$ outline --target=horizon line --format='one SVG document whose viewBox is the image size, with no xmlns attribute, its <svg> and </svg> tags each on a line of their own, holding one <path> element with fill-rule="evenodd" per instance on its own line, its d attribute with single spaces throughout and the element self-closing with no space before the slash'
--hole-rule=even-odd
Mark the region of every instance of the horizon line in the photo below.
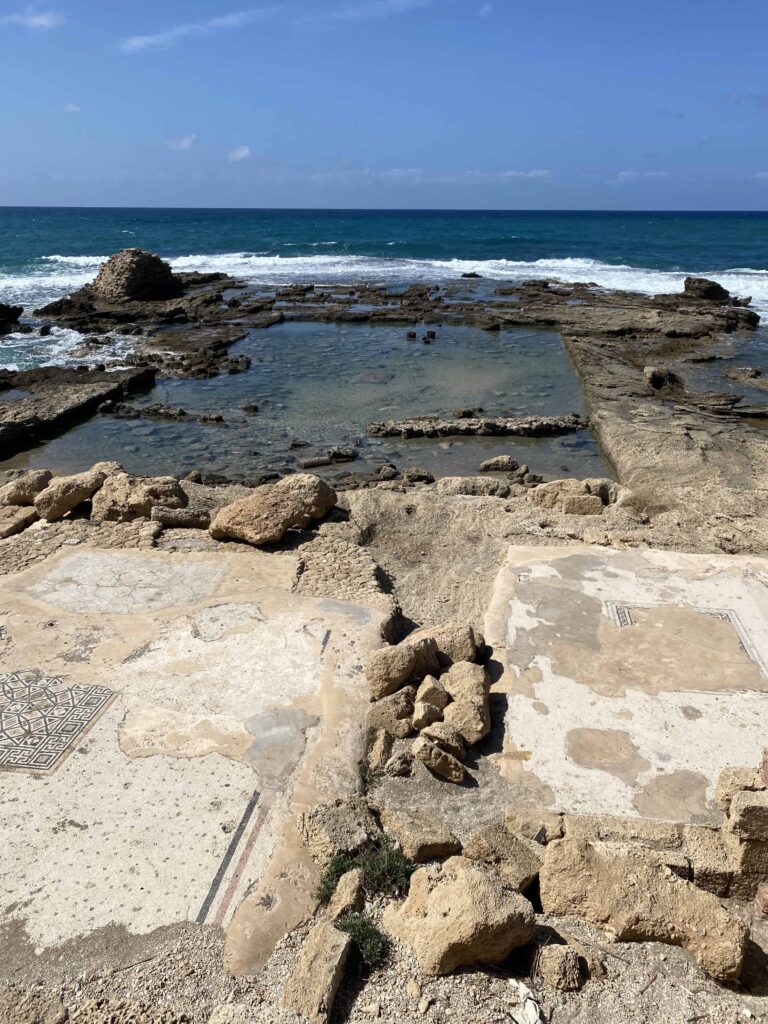
<svg viewBox="0 0 768 1024">
<path fill-rule="evenodd" d="M 716 209 L 676 208 L 645 208 L 641 209 L 558 207 L 524 208 L 498 207 L 488 208 L 466 207 L 367 207 L 321 206 L 189 206 L 146 205 L 134 204 L 125 205 L 37 204 L 0 204 L 0 210 L 152 210 L 185 211 L 250 212 L 371 213 L 473 213 L 477 214 L 496 213 L 529 214 L 555 213 L 616 214 L 740 214 L 758 215 L 768 214 L 768 209 L 753 210 L 740 208 Z"/>
</svg>

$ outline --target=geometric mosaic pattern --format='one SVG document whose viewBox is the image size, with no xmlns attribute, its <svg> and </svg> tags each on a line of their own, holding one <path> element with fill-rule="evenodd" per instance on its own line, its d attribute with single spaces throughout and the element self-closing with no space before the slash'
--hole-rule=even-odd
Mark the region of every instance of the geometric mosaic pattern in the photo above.
<svg viewBox="0 0 768 1024">
<path fill-rule="evenodd" d="M 69 684 L 61 677 L 46 677 L 34 671 L 0 674 L 0 769 L 53 773 L 66 757 L 74 745 L 112 701 L 116 692 L 104 687 L 79 684 Z"/>
<path fill-rule="evenodd" d="M 738 636 L 741 647 L 745 654 L 757 664 L 763 677 L 768 679 L 768 666 L 749 635 L 737 612 L 733 609 L 697 607 L 692 609 L 698 612 L 730 623 L 734 628 Z M 636 621 L 632 614 L 633 608 L 644 609 L 663 607 L 657 604 L 641 604 L 627 605 L 609 601 L 604 601 L 604 612 L 619 626 L 623 628 L 636 625 Z"/>
</svg>

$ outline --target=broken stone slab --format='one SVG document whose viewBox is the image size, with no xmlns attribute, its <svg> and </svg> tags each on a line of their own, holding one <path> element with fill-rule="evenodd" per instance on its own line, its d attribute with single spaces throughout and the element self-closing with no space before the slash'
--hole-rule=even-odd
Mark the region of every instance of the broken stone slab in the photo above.
<svg viewBox="0 0 768 1024">
<path fill-rule="evenodd" d="M 515 949 L 527 943 L 533 934 L 535 918 L 532 904 L 503 881 L 494 871 L 485 865 L 457 855 L 440 865 L 421 868 L 412 875 L 408 898 L 401 904 L 392 904 L 384 910 L 383 925 L 390 934 L 412 948 L 423 972 L 428 975 L 445 975 L 460 967 L 482 963 L 499 964 Z"/>
<path fill-rule="evenodd" d="M 461 783 L 464 779 L 464 769 L 461 763 L 454 757 L 429 740 L 422 734 L 415 741 L 412 747 L 412 756 L 420 761 L 434 774 L 448 781 L 455 783 Z"/>
<path fill-rule="evenodd" d="M 433 704 L 425 702 L 416 701 L 413 714 L 413 722 L 414 728 L 420 731 L 432 724 L 442 720 L 444 713 Z"/>
<path fill-rule="evenodd" d="M 372 699 L 377 700 L 394 693 L 409 680 L 420 680 L 429 675 L 436 675 L 439 671 L 436 642 L 431 637 L 423 637 L 412 642 L 407 640 L 395 645 L 386 646 L 374 651 L 368 660 L 365 671 Z"/>
<path fill-rule="evenodd" d="M 421 863 L 461 853 L 461 843 L 439 818 L 424 812 L 414 811 L 398 808 L 384 807 L 379 815 L 382 826 L 398 840 L 405 856 L 415 863 Z"/>
<path fill-rule="evenodd" d="M 521 805 L 508 808 L 505 813 L 504 822 L 509 831 L 535 841 L 541 845 L 545 845 L 563 836 L 563 816 L 557 813 Z"/>
<path fill-rule="evenodd" d="M 381 838 L 381 831 L 363 798 L 355 797 L 344 800 L 339 799 L 332 803 L 319 805 L 299 815 L 298 828 L 303 843 L 314 860 L 323 863 L 338 855 L 350 855 L 356 853 L 368 844 Z"/>
<path fill-rule="evenodd" d="M 34 500 L 38 493 L 45 489 L 52 478 L 52 473 L 47 470 L 29 470 L 22 475 L 4 485 L 0 490 L 0 505 L 21 506 L 30 506 L 34 504 Z"/>
<path fill-rule="evenodd" d="M 393 754 L 394 736 L 384 728 L 372 728 L 369 735 L 369 743 L 366 761 L 369 771 L 378 772 L 383 771 L 387 762 Z"/>
<path fill-rule="evenodd" d="M 696 886 L 717 896 L 724 897 L 728 895 L 733 877 L 733 866 L 727 849 L 718 830 L 701 826 L 687 825 L 683 827 L 684 851 L 691 865 L 691 879 Z"/>
<path fill-rule="evenodd" d="M 358 867 L 345 872 L 338 881 L 336 888 L 326 909 L 326 919 L 335 922 L 347 913 L 358 913 L 363 910 L 364 900 L 364 874 L 363 869 Z"/>
<path fill-rule="evenodd" d="M 742 839 L 764 842 L 768 841 L 768 791 L 762 790 L 756 792 L 741 790 L 734 794 L 731 800 L 728 817 L 728 829 L 735 835 Z"/>
<path fill-rule="evenodd" d="M 727 817 L 730 811 L 731 802 L 735 794 L 742 790 L 755 792 L 766 789 L 761 770 L 750 767 L 726 767 L 721 772 L 718 778 L 715 791 L 715 802 Z"/>
<path fill-rule="evenodd" d="M 129 522 L 141 518 L 149 518 L 153 509 L 157 505 L 176 510 L 187 508 L 188 496 L 176 479 L 169 476 L 150 478 L 135 477 L 123 472 L 119 472 L 108 476 L 92 501 L 91 519 L 96 521 Z"/>
<path fill-rule="evenodd" d="M 434 676 L 428 675 L 421 683 L 416 692 L 416 703 L 428 703 L 441 711 L 450 703 L 451 698 L 441 683 Z"/>
<path fill-rule="evenodd" d="M 422 736 L 439 746 L 458 760 L 463 761 L 466 755 L 465 743 L 460 733 L 452 726 L 443 721 L 434 723 L 421 730 Z"/>
<path fill-rule="evenodd" d="M 576 915 L 595 925 L 609 928 L 619 941 L 657 941 L 683 947 L 693 955 L 706 973 L 720 981 L 735 981 L 741 972 L 749 932 L 741 920 L 723 907 L 715 896 L 674 875 L 668 868 L 650 863 L 644 853 L 625 847 L 619 852 L 588 841 L 563 839 L 547 846 L 540 874 L 541 901 L 545 913 Z"/>
<path fill-rule="evenodd" d="M 471 859 L 481 861 L 494 868 L 505 881 L 518 891 L 524 893 L 538 876 L 543 858 L 543 850 L 536 842 L 510 832 L 503 823 L 492 823 L 470 836 L 464 847 L 464 855 Z"/>
<path fill-rule="evenodd" d="M 53 478 L 45 489 L 39 492 L 34 499 L 34 505 L 40 517 L 49 522 L 53 522 L 61 519 L 83 502 L 91 498 L 103 484 L 106 476 L 101 470 L 92 470 L 73 475 Z"/>
<path fill-rule="evenodd" d="M 210 525 L 211 517 L 209 510 L 198 508 L 172 508 L 159 504 L 152 507 L 149 519 L 167 528 L 186 529 L 196 529 L 207 530 Z"/>
<path fill-rule="evenodd" d="M 314 520 L 322 519 L 336 504 L 336 492 L 322 479 L 311 474 L 297 474 L 257 488 L 250 495 L 220 509 L 210 527 L 211 536 L 218 540 L 238 540 L 257 546 L 281 541 L 288 529 L 305 528 Z"/>
<path fill-rule="evenodd" d="M 406 687 L 378 701 L 368 709 L 366 720 L 368 728 L 384 729 L 394 737 L 404 739 L 413 732 L 413 722 L 414 702 L 416 691 L 414 687 Z"/>
<path fill-rule="evenodd" d="M 430 638 L 435 641 L 439 663 L 443 667 L 449 667 L 455 662 L 473 662 L 478 660 L 479 651 L 484 645 L 484 639 L 474 629 L 471 625 L 459 623 L 449 623 L 436 627 L 425 626 L 417 630 L 409 636 L 408 640 L 412 641 L 423 638 Z"/>
<path fill-rule="evenodd" d="M 589 424 L 575 413 L 562 416 L 498 417 L 473 417 L 450 419 L 427 416 L 397 421 L 370 423 L 366 429 L 370 436 L 411 438 L 479 435 L 484 436 L 524 436 L 528 437 L 559 436 L 583 429 Z"/>
<path fill-rule="evenodd" d="M 538 955 L 537 972 L 539 984 L 543 989 L 562 991 L 566 992 L 579 990 L 582 985 L 582 978 L 579 957 L 576 951 L 567 945 L 552 944 L 541 948 Z"/>
<path fill-rule="evenodd" d="M 4 539 L 20 533 L 39 519 L 39 515 L 36 509 L 30 506 L 22 506 L 6 505 L 0 507 L 0 539 Z"/>
<path fill-rule="evenodd" d="M 285 1007 L 294 1011 L 314 1024 L 328 1024 L 337 992 L 342 979 L 352 940 L 349 934 L 342 932 L 328 921 L 321 921 L 311 929 L 304 942 L 297 962 L 286 984 L 282 1001 Z"/>
<path fill-rule="evenodd" d="M 453 701 L 487 699 L 488 693 L 488 680 L 486 671 L 484 667 L 467 661 L 461 661 L 453 664 L 448 671 L 441 676 L 440 682 Z"/>
</svg>

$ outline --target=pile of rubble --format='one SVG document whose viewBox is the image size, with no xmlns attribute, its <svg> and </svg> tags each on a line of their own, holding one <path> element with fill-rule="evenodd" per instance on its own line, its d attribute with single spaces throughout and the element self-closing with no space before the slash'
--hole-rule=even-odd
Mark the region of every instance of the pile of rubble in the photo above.
<svg viewBox="0 0 768 1024">
<path fill-rule="evenodd" d="M 410 758 L 418 758 L 435 774 L 454 783 L 463 783 L 466 749 L 484 738 L 490 730 L 489 680 L 485 667 L 480 663 L 485 642 L 469 625 L 449 624 L 436 629 L 421 629 L 399 644 L 382 647 L 371 656 L 365 669 L 373 705 L 368 714 L 370 734 L 369 771 L 396 774 L 407 773 Z M 407 739 L 414 731 L 419 734 L 408 751 L 393 752 L 394 739 Z"/>
</svg>

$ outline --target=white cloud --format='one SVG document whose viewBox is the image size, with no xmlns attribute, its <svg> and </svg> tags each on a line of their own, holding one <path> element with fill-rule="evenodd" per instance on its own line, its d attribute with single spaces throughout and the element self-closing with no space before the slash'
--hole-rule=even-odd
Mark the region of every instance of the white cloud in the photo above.
<svg viewBox="0 0 768 1024">
<path fill-rule="evenodd" d="M 157 33 L 129 37 L 121 41 L 119 45 L 123 52 L 137 52 L 150 48 L 171 46 L 187 37 L 202 36 L 219 31 L 241 28 L 251 23 L 269 19 L 281 8 L 272 6 L 261 8 L 252 8 L 197 22 L 183 23 Z"/>
<path fill-rule="evenodd" d="M 481 18 L 486 18 L 490 16 L 493 12 L 493 3 L 487 2 L 481 6 L 479 10 L 479 14 Z"/>
<path fill-rule="evenodd" d="M 72 114 L 76 114 L 81 112 L 81 108 L 79 104 L 72 102 L 65 104 L 64 109 L 64 113 Z"/>
<path fill-rule="evenodd" d="M 249 159 L 251 155 L 250 147 L 246 145 L 241 145 L 229 151 L 227 158 L 230 162 L 238 162 Z"/>
<path fill-rule="evenodd" d="M 189 133 L 179 138 L 167 140 L 167 146 L 170 150 L 177 151 L 190 151 L 198 137 L 195 133 Z"/>
<path fill-rule="evenodd" d="M 618 173 L 613 181 L 616 183 L 625 183 L 645 179 L 657 179 L 669 177 L 669 172 L 665 171 L 647 171 L 625 170 Z"/>
<path fill-rule="evenodd" d="M 17 12 L 0 16 L 0 26 L 5 25 L 21 27 L 33 30 L 50 30 L 58 27 L 64 23 L 65 19 L 61 13 L 54 10 L 39 10 L 29 7 Z"/>
</svg>

